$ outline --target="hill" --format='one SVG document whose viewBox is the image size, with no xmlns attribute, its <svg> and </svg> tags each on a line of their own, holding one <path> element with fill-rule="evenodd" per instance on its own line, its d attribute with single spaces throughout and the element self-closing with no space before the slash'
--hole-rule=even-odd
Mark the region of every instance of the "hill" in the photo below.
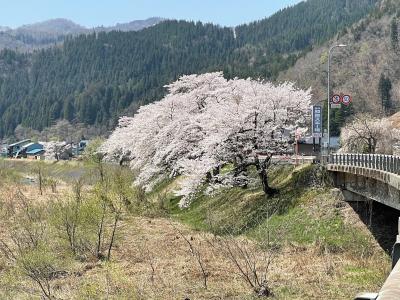
<svg viewBox="0 0 400 300">
<path fill-rule="evenodd" d="M 349 1 L 337 0 L 333 1 L 317 0 L 310 0 L 281 11 L 265 20 L 236 28 L 234 33 L 231 28 L 224 28 L 215 25 L 181 21 L 166 21 L 138 32 L 101 32 L 66 38 L 64 45 L 28 54 L 23 54 L 8 50 L 0 52 L 0 136 L 11 136 L 18 125 L 29 127 L 39 130 L 52 125 L 60 119 L 96 126 L 113 126 L 119 115 L 132 113 L 142 104 L 160 99 L 164 94 L 163 86 L 184 74 L 223 70 L 226 77 L 245 77 L 275 79 L 281 71 L 289 68 L 301 57 L 310 50 L 310 45 L 317 45 L 332 37 L 336 32 L 358 20 L 374 8 L 376 1 L 358 1 L 357 6 L 351 5 Z M 336 17 L 314 20 L 318 13 L 328 16 L 330 10 Z M 298 41 L 299 37 L 305 38 L 303 42 Z M 305 22 L 310 25 L 304 28 Z M 260 33 L 270 32 L 266 35 Z"/>
<path fill-rule="evenodd" d="M 273 292 L 273 299 L 351 299 L 359 292 L 379 290 L 390 269 L 390 260 L 366 226 L 348 204 L 335 197 L 328 188 L 310 188 L 307 180 L 318 172 L 311 166 L 277 168 L 272 174 L 275 185 L 282 193 L 272 198 L 264 198 L 261 185 L 244 188 L 226 188 L 211 196 L 200 192 L 189 209 L 181 210 L 176 206 L 179 201 L 172 191 L 179 182 L 169 180 L 162 182 L 151 194 L 131 185 L 131 174 L 121 173 L 125 169 L 107 165 L 102 172 L 107 182 L 102 184 L 97 166 L 80 162 L 48 164 L 37 162 L 3 160 L 1 169 L 0 212 L 0 243 L 0 299 L 41 299 L 46 293 L 56 299 L 104 299 L 104 295 L 114 299 L 258 299 L 256 292 L 260 284 Z M 115 212 L 108 208 L 102 215 L 101 199 L 115 202 L 118 196 L 123 201 L 112 248 L 108 248 Z M 46 181 L 56 183 L 45 187 L 39 195 L 38 169 Z M 252 274 L 264 278 L 265 282 L 255 280 Z M 375 225 L 381 229 L 388 221 L 380 222 Z M 98 224 L 104 224 L 104 230 L 98 231 Z M 250 283 L 239 268 L 247 272 Z M 258 269 L 250 273 L 253 263 Z M 107 250 L 111 249 L 111 256 L 107 258 Z M 253 175 L 258 176 L 255 169 Z"/>
<path fill-rule="evenodd" d="M 21 52 L 31 51 L 42 48 L 47 48 L 63 42 L 67 36 L 76 36 L 82 34 L 89 34 L 94 32 L 111 31 L 137 31 L 154 25 L 159 23 L 164 20 L 160 18 L 150 18 L 146 20 L 137 20 L 127 23 L 118 24 L 114 26 L 106 27 L 97 27 L 92 29 L 84 27 L 66 19 L 54 19 L 28 25 L 24 25 L 15 29 L 0 26 L 0 49 L 8 48 L 9 49 L 16 49 Z"/>
<path fill-rule="evenodd" d="M 154 18 L 149 18 L 145 20 L 136 20 L 131 22 L 125 23 L 119 23 L 114 26 L 106 27 L 101 26 L 94 29 L 96 31 L 105 31 L 107 32 L 115 30 L 116 31 L 138 31 L 149 27 L 154 26 L 163 21 L 165 21 L 165 19 L 157 17 L 152 17 Z"/>
<path fill-rule="evenodd" d="M 347 116 L 352 113 L 365 112 L 383 116 L 392 114 L 400 109 L 400 66 L 399 61 L 400 57 L 398 36 L 400 1 L 396 0 L 381 1 L 379 6 L 365 18 L 346 29 L 333 39 L 314 49 L 298 60 L 294 66 L 280 74 L 279 80 L 287 80 L 296 81 L 300 87 L 313 87 L 314 103 L 326 101 L 328 48 L 336 44 L 346 44 L 347 47 L 334 50 L 332 57 L 331 70 L 331 77 L 332 93 L 350 93 L 353 98 L 352 108 L 344 110 L 336 110 L 332 113 L 334 132 L 338 135 L 340 126 L 344 123 Z"/>
</svg>

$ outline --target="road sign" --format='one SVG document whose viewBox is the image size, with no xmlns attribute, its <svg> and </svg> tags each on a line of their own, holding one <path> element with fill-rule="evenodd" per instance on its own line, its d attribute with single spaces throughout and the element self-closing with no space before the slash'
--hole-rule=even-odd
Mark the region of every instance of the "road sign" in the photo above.
<svg viewBox="0 0 400 300">
<path fill-rule="evenodd" d="M 331 107 L 332 109 L 336 108 L 340 108 L 341 107 L 341 103 L 342 99 L 340 95 L 336 94 L 332 96 L 331 101 Z"/>
<path fill-rule="evenodd" d="M 322 107 L 318 105 L 314 105 L 313 107 L 312 120 L 312 133 L 313 137 L 318 138 L 322 137 Z"/>
<path fill-rule="evenodd" d="M 342 97 L 342 101 L 341 101 L 344 105 L 349 106 L 352 101 L 352 97 L 349 95 L 345 95 Z"/>
<path fill-rule="evenodd" d="M 336 94 L 337 95 L 333 95 L 331 101 L 332 104 L 340 104 L 342 99 L 341 96 Z"/>
</svg>

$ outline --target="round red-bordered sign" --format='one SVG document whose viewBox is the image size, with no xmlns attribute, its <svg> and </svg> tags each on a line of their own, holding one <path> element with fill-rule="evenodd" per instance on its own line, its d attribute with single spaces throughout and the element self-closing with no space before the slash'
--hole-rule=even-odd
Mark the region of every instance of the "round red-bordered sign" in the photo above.
<svg viewBox="0 0 400 300">
<path fill-rule="evenodd" d="M 352 102 L 352 97 L 349 95 L 344 95 L 342 98 L 342 103 L 347 106 L 351 104 L 350 103 Z"/>
<path fill-rule="evenodd" d="M 332 103 L 335 104 L 339 104 L 341 101 L 341 96 L 339 95 L 333 95 L 332 98 Z"/>
</svg>

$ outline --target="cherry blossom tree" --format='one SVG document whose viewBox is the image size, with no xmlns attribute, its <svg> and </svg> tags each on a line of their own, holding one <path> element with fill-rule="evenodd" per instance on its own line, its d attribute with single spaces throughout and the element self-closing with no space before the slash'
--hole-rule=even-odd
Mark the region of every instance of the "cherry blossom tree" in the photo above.
<svg viewBox="0 0 400 300">
<path fill-rule="evenodd" d="M 370 153 L 393 154 L 393 145 L 395 140 L 398 135 L 396 129 L 395 131 L 390 120 L 386 118 L 379 119 L 367 114 L 360 114 L 355 116 L 353 120 L 346 126 L 342 129 L 341 136 L 341 143 L 342 145 L 341 152 Z"/>
<path fill-rule="evenodd" d="M 220 72 L 198 75 L 183 76 L 177 81 L 167 86 L 168 95 L 160 101 L 141 107 L 133 118 L 125 117 L 121 118 L 118 126 L 100 150 L 106 154 L 106 159 L 122 162 L 129 161 L 130 167 L 139 171 L 136 183 L 150 189 L 167 175 L 171 177 L 181 175 L 181 188 L 177 193 L 183 196 L 182 207 L 190 203 L 190 198 L 202 183 L 218 178 L 220 168 L 228 163 L 234 166 L 233 182 L 246 185 L 247 171 L 250 166 L 256 166 L 265 193 L 271 195 L 276 191 L 268 185 L 268 169 L 271 163 L 272 154 L 289 151 L 294 131 L 305 126 L 310 110 L 310 91 L 298 90 L 291 82 L 278 85 L 251 79 L 240 79 L 226 80 Z"/>
</svg>

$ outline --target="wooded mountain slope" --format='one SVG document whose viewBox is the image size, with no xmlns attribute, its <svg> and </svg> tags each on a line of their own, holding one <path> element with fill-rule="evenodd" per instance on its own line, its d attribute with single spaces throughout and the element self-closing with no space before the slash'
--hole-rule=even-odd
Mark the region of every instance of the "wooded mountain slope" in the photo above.
<svg viewBox="0 0 400 300">
<path fill-rule="evenodd" d="M 91 29 L 84 27 L 66 19 L 53 19 L 42 22 L 22 26 L 15 29 L 0 26 L 0 49 L 12 49 L 21 52 L 30 52 L 39 49 L 47 48 L 63 42 L 67 36 L 76 36 L 80 34 L 87 34 L 95 32 L 110 31 L 137 31 L 154 25 L 159 23 L 164 19 L 158 18 L 150 18 L 146 20 L 138 20 L 127 23 L 118 24 L 114 26 L 108 27 L 101 26 Z"/>
<path fill-rule="evenodd" d="M 313 87 L 314 102 L 326 103 L 328 47 L 340 43 L 347 44 L 346 48 L 335 49 L 332 53 L 331 74 L 332 93 L 347 93 L 353 96 L 352 108 L 337 110 L 332 111 L 334 133 L 336 134 L 348 115 L 354 113 L 367 112 L 377 115 L 389 115 L 399 110 L 400 106 L 400 45 L 398 35 L 399 26 L 400 0 L 387 0 L 380 3 L 380 6 L 369 15 L 344 31 L 342 35 L 313 50 L 298 60 L 294 66 L 280 75 L 279 80 L 287 80 L 296 81 L 300 87 Z"/>
<path fill-rule="evenodd" d="M 253 24 L 241 26 L 236 29 L 236 36 L 231 28 L 222 28 L 216 25 L 179 21 L 167 21 L 138 32 L 114 32 L 84 35 L 74 38 L 68 38 L 62 46 L 36 52 L 32 54 L 21 54 L 7 49 L 0 53 L 0 137 L 12 135 L 18 124 L 40 130 L 53 124 L 56 120 L 61 119 L 93 125 L 113 126 L 118 116 L 135 111 L 139 105 L 160 99 L 164 94 L 163 86 L 184 74 L 223 70 L 227 78 L 236 76 L 275 79 L 280 72 L 289 68 L 316 43 L 320 43 L 331 37 L 339 30 L 358 20 L 374 8 L 375 0 L 344 1 L 311 0 L 281 11 L 270 18 Z M 323 13 L 331 18 L 320 17 L 316 22 L 316 14 Z"/>
</svg>

